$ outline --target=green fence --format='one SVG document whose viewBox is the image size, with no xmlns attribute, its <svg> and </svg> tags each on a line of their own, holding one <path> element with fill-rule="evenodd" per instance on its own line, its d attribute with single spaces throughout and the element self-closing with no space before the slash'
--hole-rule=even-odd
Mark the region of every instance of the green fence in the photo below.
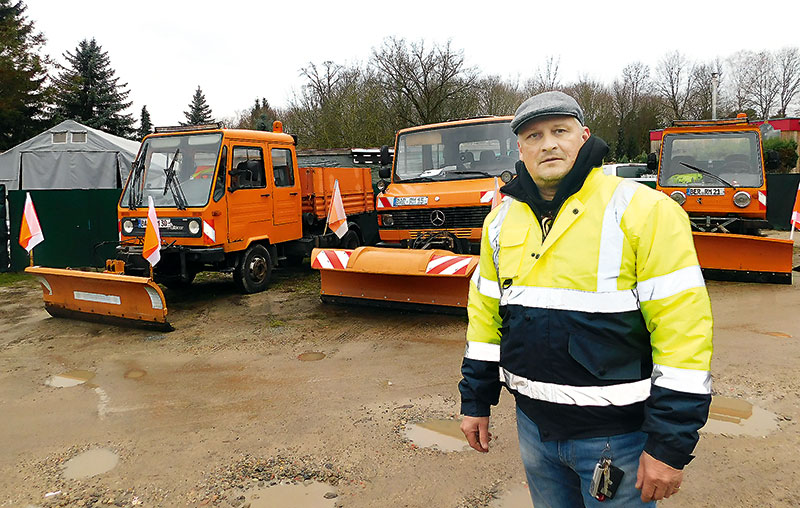
<svg viewBox="0 0 800 508">
<path fill-rule="evenodd" d="M 8 250 L 9 240 L 9 233 L 6 219 L 7 215 L 6 206 L 6 188 L 5 184 L 0 184 L 0 272 L 4 272 L 8 271 L 9 265 L 9 254 Z"/>
<path fill-rule="evenodd" d="M 22 271 L 29 263 L 28 254 L 19 244 L 19 234 L 26 194 L 30 192 L 45 240 L 33 249 L 35 265 L 60 268 L 69 267 L 103 267 L 106 259 L 113 258 L 118 239 L 117 212 L 116 207 L 121 193 L 121 189 L 92 189 L 88 190 L 54 190 L 10 191 L 8 197 L 10 225 L 11 271 Z"/>
<path fill-rule="evenodd" d="M 767 219 L 775 229 L 787 231 L 790 229 L 790 220 L 793 207 L 795 201 L 800 180 L 800 174 L 794 173 L 787 174 L 767 174 Z"/>
</svg>

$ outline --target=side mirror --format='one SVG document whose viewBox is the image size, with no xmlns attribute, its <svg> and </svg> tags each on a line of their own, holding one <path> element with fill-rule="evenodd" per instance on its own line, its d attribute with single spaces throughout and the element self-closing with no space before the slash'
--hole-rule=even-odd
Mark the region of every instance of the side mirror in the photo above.
<svg viewBox="0 0 800 508">
<path fill-rule="evenodd" d="M 657 154 L 653 152 L 653 153 L 648 154 L 647 159 L 647 166 L 648 170 L 653 171 L 657 170 L 658 168 L 658 158 Z"/>
<path fill-rule="evenodd" d="M 391 174 L 391 168 L 389 167 L 380 167 L 378 173 L 380 178 L 385 179 L 386 179 L 390 178 Z"/>
<path fill-rule="evenodd" d="M 388 145 L 383 145 L 380 150 L 379 162 L 382 166 L 386 166 L 392 163 L 392 158 L 390 154 Z"/>
<path fill-rule="evenodd" d="M 778 152 L 774 150 L 766 150 L 766 161 L 765 165 L 767 170 L 774 171 L 778 170 L 780 166 L 780 156 Z"/>
</svg>

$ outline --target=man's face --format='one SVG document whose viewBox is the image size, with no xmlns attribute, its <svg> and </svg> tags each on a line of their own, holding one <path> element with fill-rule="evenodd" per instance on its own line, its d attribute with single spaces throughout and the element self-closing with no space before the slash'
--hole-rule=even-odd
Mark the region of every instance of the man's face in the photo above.
<svg viewBox="0 0 800 508">
<path fill-rule="evenodd" d="M 529 121 L 522 126 L 518 133 L 518 144 L 520 157 L 534 181 L 540 189 L 555 188 L 572 168 L 581 147 L 590 135 L 589 128 L 580 125 L 576 118 L 569 116 L 550 116 Z"/>
</svg>

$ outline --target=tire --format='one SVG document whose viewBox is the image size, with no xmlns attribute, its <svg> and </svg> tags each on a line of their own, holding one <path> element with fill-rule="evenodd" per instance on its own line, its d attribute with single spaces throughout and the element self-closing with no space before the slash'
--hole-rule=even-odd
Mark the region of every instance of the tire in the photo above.
<svg viewBox="0 0 800 508">
<path fill-rule="evenodd" d="M 341 247 L 345 249 L 355 249 L 360 246 L 360 240 L 357 232 L 352 229 L 348 231 L 340 241 Z"/>
<path fill-rule="evenodd" d="M 260 292 L 265 290 L 270 282 L 272 266 L 271 259 L 268 251 L 263 245 L 255 244 L 249 247 L 239 259 L 234 270 L 234 281 L 241 292 L 249 294 Z"/>
</svg>

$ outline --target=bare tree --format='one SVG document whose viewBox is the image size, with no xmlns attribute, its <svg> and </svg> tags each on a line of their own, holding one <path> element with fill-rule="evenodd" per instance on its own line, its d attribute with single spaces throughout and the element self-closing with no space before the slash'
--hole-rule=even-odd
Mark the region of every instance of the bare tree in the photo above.
<svg viewBox="0 0 800 508">
<path fill-rule="evenodd" d="M 721 92 L 724 88 L 722 85 L 724 76 L 722 62 L 718 59 L 711 62 L 701 63 L 695 64 L 692 69 L 693 80 L 695 85 L 694 91 L 687 105 L 684 118 L 689 119 L 710 119 L 712 116 L 712 86 L 713 74 L 716 73 L 718 81 L 718 97 L 717 102 L 719 111 L 720 105 L 724 103 L 724 96 Z"/>
<path fill-rule="evenodd" d="M 561 87 L 559 75 L 560 57 L 550 56 L 547 57 L 543 67 L 537 67 L 536 74 L 526 85 L 526 93 L 530 96 L 540 93 L 559 89 Z"/>
<path fill-rule="evenodd" d="M 478 114 L 493 115 L 512 115 L 525 98 L 525 94 L 521 90 L 517 82 L 504 81 L 499 76 L 491 75 L 480 79 L 476 84 L 478 103 Z"/>
<path fill-rule="evenodd" d="M 649 67 L 641 62 L 634 62 L 623 69 L 621 78 L 614 81 L 612 87 L 613 108 L 617 122 L 617 136 L 615 154 L 618 160 L 625 156 L 629 156 L 635 143 L 631 142 L 631 121 L 639 109 L 645 95 L 649 90 Z"/>
<path fill-rule="evenodd" d="M 747 94 L 747 97 L 750 104 L 756 111 L 760 118 L 768 119 L 779 92 L 780 86 L 775 71 L 774 57 L 768 51 L 761 51 L 755 55 L 755 57 L 748 69 L 750 87 Z"/>
<path fill-rule="evenodd" d="M 693 65 L 678 50 L 665 55 L 659 63 L 656 69 L 656 79 L 653 84 L 655 93 L 661 98 L 670 113 L 673 119 L 686 118 L 687 112 L 697 90 L 696 74 Z"/>
<path fill-rule="evenodd" d="M 775 56 L 776 74 L 779 86 L 778 95 L 778 117 L 785 117 L 789 106 L 800 89 L 800 52 L 797 47 L 787 47 L 778 51 Z"/>
<path fill-rule="evenodd" d="M 477 70 L 466 66 L 463 51 L 454 50 L 449 41 L 443 45 L 435 44 L 428 49 L 424 40 L 408 43 L 404 39 L 391 37 L 385 40 L 381 48 L 373 50 L 372 63 L 379 75 L 392 111 L 408 125 L 436 122 L 463 115 L 468 108 L 465 104 L 470 98 L 479 76 Z"/>
<path fill-rule="evenodd" d="M 727 81 L 727 87 L 732 104 L 732 109 L 740 112 L 748 109 L 750 105 L 748 96 L 751 85 L 749 81 L 752 73 L 749 71 L 750 63 L 755 56 L 752 52 L 743 50 L 733 54 L 726 61 L 729 79 Z"/>
</svg>

